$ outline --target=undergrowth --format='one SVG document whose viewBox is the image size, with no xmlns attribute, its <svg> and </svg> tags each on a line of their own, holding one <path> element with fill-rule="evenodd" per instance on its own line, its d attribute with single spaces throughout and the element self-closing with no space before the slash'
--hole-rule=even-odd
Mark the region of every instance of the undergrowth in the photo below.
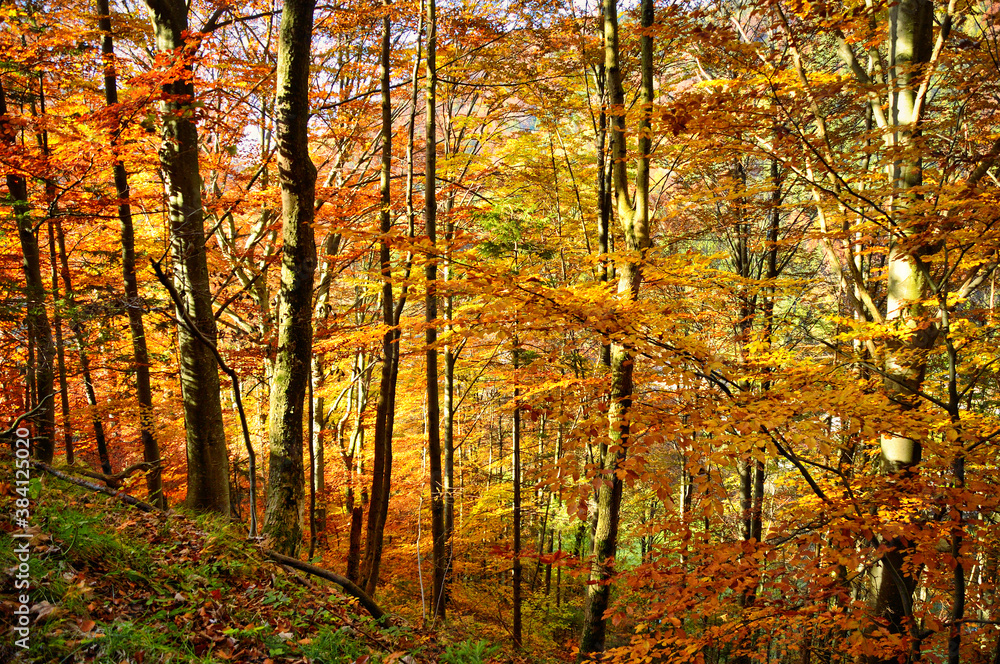
<svg viewBox="0 0 1000 664">
<path fill-rule="evenodd" d="M 179 664 L 238 662 L 269 664 L 408 664 L 437 661 L 478 663 L 495 652 L 485 644 L 439 646 L 433 633 L 411 628 L 399 620 L 378 626 L 334 586 L 308 578 L 270 562 L 244 535 L 222 520 L 201 516 L 194 518 L 176 511 L 146 514 L 118 502 L 53 480 L 45 483 L 41 497 L 32 503 L 30 550 L 30 647 L 26 653 L 14 647 L 14 611 L 17 606 L 15 541 L 9 519 L 0 519 L 0 628 L 0 663 L 19 653 L 21 661 L 42 663 Z M 0 513 L 13 515 L 15 495 L 9 485 L 0 484 Z"/>
</svg>

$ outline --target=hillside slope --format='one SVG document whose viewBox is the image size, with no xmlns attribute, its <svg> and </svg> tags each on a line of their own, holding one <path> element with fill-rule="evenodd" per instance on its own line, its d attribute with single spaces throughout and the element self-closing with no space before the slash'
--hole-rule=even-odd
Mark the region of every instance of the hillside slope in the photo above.
<svg viewBox="0 0 1000 664">
<path fill-rule="evenodd" d="M 240 532 L 215 518 L 189 516 L 176 512 L 146 514 L 119 501 L 46 477 L 43 483 L 33 479 L 28 531 L 14 531 L 15 500 L 21 498 L 11 484 L 0 484 L 0 616 L 0 661 L 130 664 L 236 662 L 268 664 L 419 661 L 454 660 L 454 648 L 441 652 L 430 636 L 397 623 L 380 627 L 334 585 L 319 581 L 272 562 Z M 16 646 L 21 595 L 18 556 L 29 558 L 30 571 L 28 651 Z"/>
</svg>

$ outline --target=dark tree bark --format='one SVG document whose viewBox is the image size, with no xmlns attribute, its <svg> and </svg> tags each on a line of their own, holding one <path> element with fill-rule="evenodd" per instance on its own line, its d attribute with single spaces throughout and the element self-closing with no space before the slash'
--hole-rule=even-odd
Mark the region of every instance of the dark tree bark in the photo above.
<svg viewBox="0 0 1000 664">
<path fill-rule="evenodd" d="M 54 221 L 60 266 L 66 299 L 72 312 L 70 318 L 70 328 L 76 340 L 87 401 L 91 409 L 91 423 L 93 428 L 97 450 L 103 473 L 108 476 L 113 473 L 102 417 L 98 410 L 98 401 L 91 371 L 89 354 L 87 350 L 87 335 L 84 323 L 76 309 L 72 282 L 65 239 L 60 218 L 56 216 Z"/>
<path fill-rule="evenodd" d="M 122 267 L 125 295 L 125 306 L 128 316 L 133 348 L 133 368 L 136 378 L 136 387 L 144 461 L 154 462 L 160 458 L 158 444 L 154 432 L 151 383 L 149 368 L 150 364 L 145 335 L 143 319 L 144 303 L 139 294 L 135 262 L 135 249 L 128 177 L 124 165 L 117 156 L 120 127 L 119 120 L 116 115 L 110 139 L 112 148 L 115 153 L 114 174 L 122 241 Z M 102 54 L 104 58 L 105 99 L 109 107 L 118 104 L 117 79 L 109 4 L 108 0 L 97 0 L 99 29 L 102 33 Z M 166 497 L 162 490 L 161 470 L 159 465 L 146 474 L 148 496 L 151 503 L 163 509 L 167 507 Z"/>
<path fill-rule="evenodd" d="M 427 427 L 431 490 L 433 580 L 432 613 L 436 618 L 444 619 L 446 615 L 446 585 L 447 569 L 446 536 L 444 518 L 444 490 L 442 474 L 442 460 L 440 438 L 437 333 L 436 325 L 438 300 L 436 291 L 437 261 L 435 256 L 429 256 L 425 271 L 427 289 L 425 302 L 426 332 Z M 436 0 L 427 0 L 427 58 L 425 124 L 426 146 L 425 169 L 425 220 L 427 235 L 432 246 L 436 244 L 436 85 L 437 81 L 436 62 Z"/>
<path fill-rule="evenodd" d="M 304 497 L 303 438 L 303 407 L 311 365 L 312 339 L 312 291 L 317 257 L 312 225 L 314 216 L 316 170 L 309 156 L 308 141 L 310 53 L 315 0 L 285 0 L 279 32 L 276 103 L 279 177 L 282 195 L 283 251 L 279 299 L 278 347 L 270 393 L 269 442 L 269 474 L 267 503 L 263 533 L 271 538 L 278 552 L 295 556 L 302 538 Z"/>
<path fill-rule="evenodd" d="M 381 82 L 382 144 L 380 194 L 381 198 L 380 223 L 381 238 L 379 255 L 382 284 L 381 295 L 383 322 L 386 326 L 382 341 L 382 362 L 379 393 L 376 411 L 371 499 L 368 513 L 363 586 L 368 594 L 374 596 L 379 576 L 383 541 L 383 533 L 388 511 L 388 504 L 391 491 L 392 456 L 392 433 L 390 409 L 394 410 L 393 395 L 399 363 L 395 360 L 399 345 L 394 343 L 395 327 L 391 264 L 391 250 L 387 236 L 391 229 L 391 187 L 392 127 L 390 75 L 390 33 L 391 27 L 388 2 L 382 26 L 381 57 Z"/>
<path fill-rule="evenodd" d="M 30 214 L 26 179 L 17 172 L 7 172 L 6 181 L 13 213 L 22 250 L 22 265 L 25 276 L 27 324 L 30 336 L 34 343 L 35 362 L 29 362 L 29 375 L 33 372 L 34 380 L 28 382 L 34 384 L 36 403 L 41 406 L 35 419 L 35 435 L 32 441 L 34 456 L 42 462 L 51 463 L 54 455 L 54 373 L 57 354 L 45 306 L 45 289 L 41 274 L 38 240 Z M 0 140 L 9 145 L 14 145 L 17 131 L 11 126 L 6 103 L 6 94 L 0 81 Z"/>
<path fill-rule="evenodd" d="M 521 499 L 521 470 L 520 463 L 521 441 L 521 421 L 518 401 L 520 397 L 520 391 L 516 381 L 513 396 L 512 466 L 513 500 L 513 571 L 512 577 L 513 589 L 513 610 L 512 629 L 513 641 L 515 648 L 522 648 L 522 579 L 523 571 L 521 559 L 522 544 L 521 539 L 521 514 L 522 510 Z M 515 382 L 517 377 L 519 350 L 516 346 L 513 350 L 513 365 L 515 372 Z"/>
<path fill-rule="evenodd" d="M 57 353 L 57 362 L 59 378 L 59 387 L 64 443 L 67 464 L 71 465 L 75 462 L 74 453 L 72 424 L 70 414 L 67 377 L 66 375 L 64 345 L 62 331 L 61 319 L 57 309 L 55 307 L 52 321 L 55 334 L 55 341 Z M 50 218 L 48 222 L 49 247 L 53 301 L 59 302 L 59 283 L 56 252 L 55 232 L 53 223 Z"/>
<path fill-rule="evenodd" d="M 183 307 L 202 335 L 214 346 L 217 336 L 207 264 L 198 149 L 198 138 L 192 106 L 195 91 L 189 75 L 163 82 L 162 123 L 160 157 L 171 235 L 174 286 L 181 296 Z M 188 507 L 229 515 L 230 509 L 228 454 L 221 407 L 218 367 L 209 344 L 203 344 L 185 324 L 178 324 L 181 385 L 186 427 Z M 196 46 L 195 42 L 188 43 L 188 6 L 185 0 L 146 0 L 159 51 L 183 62 Z M 179 310 L 177 319 L 184 320 Z"/>
</svg>

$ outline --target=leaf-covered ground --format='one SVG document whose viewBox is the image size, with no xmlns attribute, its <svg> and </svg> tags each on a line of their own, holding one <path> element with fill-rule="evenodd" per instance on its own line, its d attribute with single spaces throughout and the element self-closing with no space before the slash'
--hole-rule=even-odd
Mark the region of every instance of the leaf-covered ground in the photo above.
<svg viewBox="0 0 1000 664">
<path fill-rule="evenodd" d="M 51 663 L 102 662 L 125 664 L 237 662 L 279 664 L 466 662 L 486 661 L 493 651 L 484 642 L 466 641 L 441 647 L 431 633 L 412 629 L 396 619 L 380 627 L 334 585 L 309 578 L 271 562 L 236 529 L 208 517 L 195 518 L 176 512 L 147 514 L 100 495 L 47 478 L 37 500 L 33 501 L 30 527 L 31 627 L 29 652 L 20 652 L 21 661 Z M 0 664 L 16 654 L 13 629 L 17 562 L 11 519 L 0 517 L 0 621 L 4 630 L 0 642 Z M 0 484 L 0 514 L 13 515 L 17 496 L 10 485 Z"/>
</svg>

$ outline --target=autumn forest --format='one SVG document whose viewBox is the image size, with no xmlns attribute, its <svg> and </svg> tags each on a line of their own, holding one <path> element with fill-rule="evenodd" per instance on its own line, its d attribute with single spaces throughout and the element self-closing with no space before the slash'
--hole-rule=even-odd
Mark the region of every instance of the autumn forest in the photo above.
<svg viewBox="0 0 1000 664">
<path fill-rule="evenodd" d="M 326 4 L 311 0 L 11 0 L 0 4 L 0 373 L 2 568 L 17 569 L 18 527 L 30 541 L 32 640 L 24 662 L 425 662 L 577 661 L 722 664 L 1000 663 L 1000 320 L 995 309 L 1000 230 L 1000 5 L 980 0 L 349 0 Z M 146 559 L 141 540 L 184 563 L 228 565 L 224 584 L 204 571 L 168 582 L 112 566 Z M 115 622 L 124 615 L 180 631 L 186 654 L 147 635 L 128 646 Z M 5 640 L 18 625 L 15 598 L 3 604 Z M 320 615 L 347 615 L 355 627 L 327 632 Z M 305 589 L 296 601 L 264 562 Z M 19 576 L 0 574 L 0 591 L 16 598 Z M 184 543 L 178 524 L 214 545 Z M 320 588 L 342 608 L 313 607 Z M 119 589 L 103 605 L 100 587 Z M 231 567 L 252 554 L 255 567 Z"/>
</svg>

